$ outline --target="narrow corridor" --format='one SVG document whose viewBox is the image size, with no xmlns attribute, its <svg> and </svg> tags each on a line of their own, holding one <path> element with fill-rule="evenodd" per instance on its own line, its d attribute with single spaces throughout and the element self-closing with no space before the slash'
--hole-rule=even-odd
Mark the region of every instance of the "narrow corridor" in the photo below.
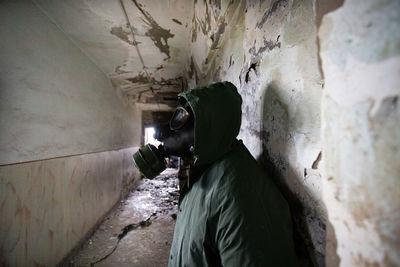
<svg viewBox="0 0 400 267">
<path fill-rule="evenodd" d="M 177 173 L 176 169 L 168 169 L 153 180 L 150 180 L 145 178 L 138 182 L 138 186 L 131 191 L 127 199 L 120 202 L 120 204 L 108 215 L 79 252 L 70 261 L 70 266 L 166 266 L 168 263 L 168 258 L 175 224 L 177 203 L 179 195 Z M 118 245 L 113 253 L 111 253 L 117 244 L 119 237 L 121 237 Z M 123 231 L 125 234 L 120 235 Z"/>
<path fill-rule="evenodd" d="M 0 8 L 0 267 L 107 266 L 167 266 L 175 223 L 179 231 L 187 227 L 178 227 L 182 216 L 177 216 L 176 207 L 179 193 L 175 170 L 169 169 L 154 180 L 141 179 L 140 171 L 135 167 L 133 155 L 151 141 L 152 131 L 169 122 L 182 100 L 177 95 L 225 80 L 235 86 L 241 100 L 240 129 L 234 132 L 276 185 L 286 200 L 291 213 L 293 238 L 301 267 L 400 266 L 400 0 L 394 0 L 144 0 L 1 0 Z M 214 116 L 199 116 L 211 120 L 198 129 L 211 134 L 206 140 L 217 140 L 211 130 L 230 124 L 224 117 L 212 123 Z M 214 102 L 221 108 L 221 115 L 227 111 L 227 94 L 220 100 L 205 101 L 204 110 L 209 111 Z M 190 120 L 189 104 L 179 126 L 200 124 Z M 253 201 L 260 215 L 269 216 L 269 212 L 261 211 L 263 195 Z M 263 238 L 259 246 L 269 245 L 271 239 Z M 241 201 L 250 200 L 254 195 L 237 197 Z M 193 141 L 189 153 L 199 150 Z M 213 155 L 223 151 L 211 145 Z M 192 159 L 180 165 L 189 168 Z M 243 163 L 243 173 L 251 169 Z"/>
</svg>

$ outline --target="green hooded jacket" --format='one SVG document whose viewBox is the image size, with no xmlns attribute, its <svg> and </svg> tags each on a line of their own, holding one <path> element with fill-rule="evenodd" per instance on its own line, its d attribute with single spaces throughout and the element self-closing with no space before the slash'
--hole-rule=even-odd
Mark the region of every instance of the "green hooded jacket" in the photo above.
<svg viewBox="0 0 400 267">
<path fill-rule="evenodd" d="M 292 238 L 291 222 L 288 205 L 273 183 L 266 175 L 241 141 L 236 139 L 240 129 L 241 121 L 241 106 L 242 100 L 235 86 L 228 82 L 222 82 L 184 92 L 179 95 L 182 102 L 187 102 L 193 110 L 195 119 L 195 140 L 194 151 L 195 161 L 190 174 L 190 183 L 182 189 L 178 207 L 178 213 L 170 255 L 169 267 L 186 266 L 190 267 L 199 266 L 296 266 L 296 260 Z"/>
</svg>

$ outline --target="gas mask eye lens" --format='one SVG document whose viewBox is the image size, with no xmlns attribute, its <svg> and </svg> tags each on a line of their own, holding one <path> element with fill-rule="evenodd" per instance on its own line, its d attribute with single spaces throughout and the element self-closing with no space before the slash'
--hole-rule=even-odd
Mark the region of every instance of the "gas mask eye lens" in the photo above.
<svg viewBox="0 0 400 267">
<path fill-rule="evenodd" d="M 189 115 L 190 116 L 188 111 L 182 107 L 178 107 L 175 111 L 170 121 L 170 129 L 172 130 L 176 130 L 182 128 L 186 123 L 189 119 Z"/>
</svg>

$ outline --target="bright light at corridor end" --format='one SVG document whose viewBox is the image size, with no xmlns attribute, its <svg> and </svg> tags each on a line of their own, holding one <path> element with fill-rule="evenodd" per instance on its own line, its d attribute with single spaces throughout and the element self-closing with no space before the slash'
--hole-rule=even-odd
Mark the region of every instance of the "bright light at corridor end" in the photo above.
<svg viewBox="0 0 400 267">
<path fill-rule="evenodd" d="M 153 127 L 146 127 L 145 130 L 145 143 L 149 143 L 157 147 L 162 143 L 158 141 L 154 138 L 155 128 Z"/>
</svg>

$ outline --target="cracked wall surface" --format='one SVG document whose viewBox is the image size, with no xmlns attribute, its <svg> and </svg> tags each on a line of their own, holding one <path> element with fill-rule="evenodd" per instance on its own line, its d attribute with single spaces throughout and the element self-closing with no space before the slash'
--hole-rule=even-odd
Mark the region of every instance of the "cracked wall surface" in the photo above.
<svg viewBox="0 0 400 267">
<path fill-rule="evenodd" d="M 326 210 L 322 200 L 320 121 L 320 105 L 323 83 L 318 67 L 317 30 L 315 23 L 313 1 L 282 1 L 197 1 L 194 6 L 191 53 L 188 63 L 188 86 L 192 87 L 222 80 L 229 80 L 237 86 L 243 99 L 242 109 L 243 113 L 241 131 L 239 135 L 254 156 L 270 172 L 282 189 L 292 208 L 296 231 L 296 240 L 300 261 L 304 264 L 324 265 Z"/>
<path fill-rule="evenodd" d="M 27 71 L 12 72 L 2 67 L 0 120 L 4 124 L 1 141 L 5 147 L 20 146 L 27 151 L 25 159 L 39 159 L 53 148 L 84 152 L 96 152 L 98 147 L 120 149 L 133 138 L 139 138 L 142 129 L 129 120 L 129 115 L 140 119 L 140 112 L 125 108 L 129 105 L 146 112 L 169 111 L 177 104 L 169 101 L 181 90 L 228 79 L 237 86 L 243 99 L 242 127 L 239 135 L 254 156 L 274 179 L 289 202 L 293 216 L 297 252 L 301 266 L 400 266 L 399 224 L 400 196 L 399 173 L 399 90 L 399 2 L 394 0 L 245 0 L 241 1 L 215 0 L 171 0 L 165 1 L 123 0 L 134 34 L 134 39 L 119 1 L 97 0 L 61 1 L 37 0 L 16 5 L 34 6 L 18 24 L 2 23 L 2 34 L 11 36 L 0 40 L 9 51 L 24 46 L 31 48 L 14 57 L 9 66 L 21 63 L 31 64 Z M 5 218 L 0 232 L 7 242 L 1 244 L 0 260 L 4 261 L 4 251 L 12 251 L 15 263 L 20 255 L 22 263 L 57 262 L 84 234 L 118 197 L 125 184 L 130 184 L 136 174 L 129 168 L 113 163 L 104 173 L 118 173 L 115 183 L 108 192 L 101 191 L 102 185 L 109 186 L 107 179 L 96 181 L 95 175 L 112 156 L 126 159 L 127 149 L 92 154 L 95 159 L 88 155 L 81 155 L 23 166 L 19 173 L 13 165 L 0 167 L 2 197 L 0 211 L 15 215 L 18 225 L 10 225 Z M 60 196 L 67 195 L 52 178 L 54 172 L 75 190 L 83 190 L 88 181 L 96 183 L 95 190 L 87 192 L 89 206 L 79 206 L 79 212 L 89 214 L 86 224 L 77 230 L 79 223 L 73 221 L 67 228 L 55 219 L 38 232 L 48 234 L 40 239 L 55 255 L 51 260 L 43 258 L 33 245 L 36 235 L 23 237 L 27 242 L 20 243 L 18 237 L 27 221 L 30 227 L 61 207 L 66 211 L 70 208 L 65 198 L 50 199 L 43 210 L 35 210 L 31 203 L 40 193 L 36 188 L 41 183 L 45 191 Z M 4 85 L 12 84 L 17 88 L 24 88 L 26 81 L 39 84 L 49 82 L 48 89 L 25 94 L 16 89 L 5 93 Z M 34 138 L 35 142 L 15 142 L 8 137 L 13 129 L 8 122 L 20 121 L 25 130 L 18 137 Z M 48 132 L 53 127 L 63 139 L 55 145 L 37 149 L 39 143 L 55 142 L 54 138 L 34 134 L 36 130 Z M 56 230 L 66 228 L 69 245 L 55 250 L 57 242 L 50 244 Z M 45 46 L 56 52 L 44 61 L 36 59 L 33 48 L 40 49 L 45 56 Z M 33 27 L 44 17 L 48 30 L 43 38 Z M 69 146 L 69 133 L 83 136 L 80 143 Z M 3 20 L 19 17 L 3 5 Z M 70 133 L 61 127 L 71 124 L 71 118 L 76 118 L 77 126 Z M 33 187 L 27 191 L 17 183 L 17 175 Z M 44 71 L 43 79 L 25 79 L 40 71 Z M 103 201 L 102 210 L 90 206 L 96 201 Z M 53 32 L 62 37 L 63 42 L 50 38 Z M 11 97 L 24 101 L 12 107 Z M 2 53 L 0 59 L 12 58 L 13 53 Z M 11 42 L 15 32 L 23 42 Z M 67 64 L 63 61 L 74 55 L 76 59 Z M 80 161 L 91 161 L 87 166 L 81 166 Z M 66 106 L 50 106 L 60 101 Z M 96 124 L 83 124 L 83 118 Z M 57 98 L 49 96 L 57 90 Z M 107 114 L 99 119 L 95 114 Z M 11 154 L 3 153 L 5 160 Z M 48 112 L 40 113 L 47 106 Z"/>
<path fill-rule="evenodd" d="M 192 13 L 191 40 L 190 51 L 186 65 L 189 88 L 227 79 L 237 86 L 243 98 L 242 128 L 239 135 L 251 152 L 274 178 L 290 203 L 295 225 L 295 240 L 301 265 L 330 266 L 368 266 L 372 264 L 390 266 L 399 264 L 398 242 L 399 232 L 398 216 L 399 204 L 399 137 L 398 95 L 399 91 L 399 64 L 398 59 L 399 35 L 395 32 L 399 25 L 399 7 L 396 1 L 327 1 L 274 0 L 270 1 L 195 1 Z"/>
<path fill-rule="evenodd" d="M 323 193 L 333 231 L 327 240 L 336 239 L 337 253 L 341 266 L 400 266 L 400 109 L 399 105 L 400 83 L 400 37 L 398 31 L 400 24 L 400 1 L 383 1 L 373 0 L 365 1 L 347 0 L 341 8 L 323 17 L 319 33 L 322 63 L 325 76 L 325 84 L 322 100 L 322 142 L 324 161 L 324 175 Z"/>
</svg>

